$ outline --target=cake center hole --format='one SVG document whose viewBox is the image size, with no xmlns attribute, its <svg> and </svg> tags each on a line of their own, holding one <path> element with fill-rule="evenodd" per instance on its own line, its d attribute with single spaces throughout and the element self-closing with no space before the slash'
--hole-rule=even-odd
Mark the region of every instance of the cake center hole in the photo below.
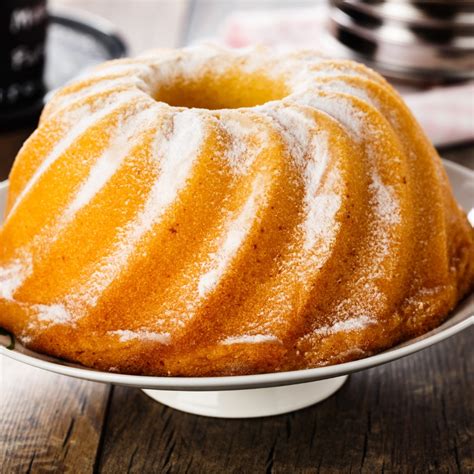
<svg viewBox="0 0 474 474">
<path fill-rule="evenodd" d="M 269 78 L 261 74 L 251 74 L 239 72 L 229 72 L 222 76 L 208 74 L 196 79 L 179 77 L 174 79 L 172 84 L 160 84 L 154 96 L 155 100 L 166 103 L 171 106 L 191 108 L 200 108 L 213 110 L 218 109 L 233 109 L 258 106 L 270 101 L 282 99 L 289 94 L 285 82 Z"/>
</svg>

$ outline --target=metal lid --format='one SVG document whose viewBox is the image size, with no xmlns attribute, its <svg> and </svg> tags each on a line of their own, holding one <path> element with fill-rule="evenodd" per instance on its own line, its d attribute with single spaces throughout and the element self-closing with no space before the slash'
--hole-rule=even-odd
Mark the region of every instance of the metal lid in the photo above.
<svg viewBox="0 0 474 474">
<path fill-rule="evenodd" d="M 332 53 L 337 56 L 352 57 L 370 65 L 384 74 L 392 77 L 427 82 L 435 82 L 474 78 L 474 1 L 452 1 L 432 0 L 424 1 L 392 0 L 382 0 L 375 2 L 368 0 L 331 0 L 332 7 L 328 27 L 333 39 L 331 45 Z"/>
</svg>

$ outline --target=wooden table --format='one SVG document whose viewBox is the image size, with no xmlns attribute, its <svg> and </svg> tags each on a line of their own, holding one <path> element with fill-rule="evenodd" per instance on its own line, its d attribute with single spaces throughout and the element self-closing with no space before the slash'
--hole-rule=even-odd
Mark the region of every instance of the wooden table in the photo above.
<svg viewBox="0 0 474 474">
<path fill-rule="evenodd" d="M 2 473 L 31 472 L 182 472 L 211 473 L 234 472 L 368 472 L 474 472 L 472 436 L 474 413 L 472 329 L 429 349 L 393 363 L 352 375 L 348 383 L 334 396 L 320 404 L 288 415 L 255 420 L 220 420 L 184 414 L 154 402 L 140 390 L 81 381 L 32 368 L 7 359 L 0 360 L 0 469 Z M 147 30 L 157 45 L 178 45 L 211 34 L 218 21 L 236 4 L 255 8 L 256 2 L 204 1 L 198 2 L 176 1 L 163 2 L 160 17 L 151 15 L 154 5 L 150 0 L 134 0 L 132 11 L 129 0 L 61 0 L 61 3 L 78 4 L 115 21 L 132 40 L 132 50 L 137 52 L 145 43 Z M 444 156 L 474 168 L 474 145 L 443 151 Z"/>
</svg>

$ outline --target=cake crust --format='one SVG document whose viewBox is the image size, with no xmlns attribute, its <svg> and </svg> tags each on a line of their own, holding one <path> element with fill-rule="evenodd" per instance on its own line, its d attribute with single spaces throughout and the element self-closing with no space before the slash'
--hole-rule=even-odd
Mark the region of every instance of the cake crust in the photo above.
<svg viewBox="0 0 474 474">
<path fill-rule="evenodd" d="M 380 75 L 356 62 L 326 59 L 311 51 L 276 53 L 263 48 L 236 50 L 204 45 L 180 50 L 155 50 L 140 57 L 107 62 L 57 92 L 46 106 L 37 129 L 20 150 L 11 173 L 6 218 L 0 233 L 0 324 L 32 349 L 102 370 L 149 375 L 200 376 L 249 374 L 302 369 L 344 362 L 367 356 L 435 328 L 474 286 L 474 231 L 454 198 L 441 159 L 400 97 Z"/>
</svg>

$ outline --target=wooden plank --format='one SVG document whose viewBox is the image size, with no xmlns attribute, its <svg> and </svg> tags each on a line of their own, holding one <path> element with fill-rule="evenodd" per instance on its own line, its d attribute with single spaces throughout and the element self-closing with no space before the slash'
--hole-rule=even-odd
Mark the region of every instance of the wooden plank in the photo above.
<svg viewBox="0 0 474 474">
<path fill-rule="evenodd" d="M 43 371 L 12 360 L 5 357 L 0 357 L 0 472 L 7 474 L 23 472 L 68 471 L 76 473 L 92 472 L 99 444 L 110 387 L 106 385 L 83 381 Z"/>
<path fill-rule="evenodd" d="M 350 380 L 336 395 L 320 404 L 288 415 L 250 420 L 222 420 L 190 415 L 173 410 L 155 402 L 137 389 L 115 387 L 104 438 L 103 450 L 99 464 L 101 472 L 188 472 L 220 473 L 225 472 L 369 472 L 471 472 L 474 468 L 471 432 L 474 415 L 473 405 L 466 394 L 473 394 L 473 354 L 471 343 L 474 331 L 470 330 L 422 352 L 399 361 L 353 375 Z"/>
</svg>

